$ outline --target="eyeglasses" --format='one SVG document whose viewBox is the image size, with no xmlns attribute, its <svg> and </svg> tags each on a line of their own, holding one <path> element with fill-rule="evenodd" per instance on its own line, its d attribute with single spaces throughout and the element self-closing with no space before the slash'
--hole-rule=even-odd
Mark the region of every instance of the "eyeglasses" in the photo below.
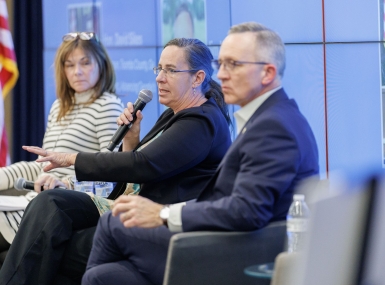
<svg viewBox="0 0 385 285">
<path fill-rule="evenodd" d="M 79 38 L 82 40 L 90 40 L 95 39 L 98 43 L 98 39 L 96 34 L 92 32 L 77 32 L 75 33 L 69 33 L 64 35 L 62 39 L 65 42 L 72 41 L 78 38 Z"/>
<path fill-rule="evenodd" d="M 163 71 L 166 76 L 169 75 L 173 76 L 174 74 L 182 72 L 193 72 L 198 71 L 193 69 L 191 70 L 177 70 L 169 68 L 154 67 L 153 70 L 155 75 L 158 75 L 163 69 Z"/>
<path fill-rule="evenodd" d="M 230 71 L 234 70 L 235 68 L 244 64 L 258 64 L 265 65 L 269 63 L 265 62 L 257 62 L 243 61 L 225 60 L 224 61 L 218 60 L 213 60 L 211 61 L 213 69 L 218 71 L 223 64 L 225 70 Z"/>
</svg>

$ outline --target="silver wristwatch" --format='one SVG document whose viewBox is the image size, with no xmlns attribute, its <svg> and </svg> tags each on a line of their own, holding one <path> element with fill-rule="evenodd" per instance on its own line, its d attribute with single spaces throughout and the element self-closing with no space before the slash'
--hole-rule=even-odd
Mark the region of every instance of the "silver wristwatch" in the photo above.
<svg viewBox="0 0 385 285">
<path fill-rule="evenodd" d="M 160 218 L 163 220 L 164 224 L 167 224 L 167 221 L 169 217 L 170 213 L 170 209 L 169 205 L 165 205 L 161 210 L 159 214 Z"/>
</svg>

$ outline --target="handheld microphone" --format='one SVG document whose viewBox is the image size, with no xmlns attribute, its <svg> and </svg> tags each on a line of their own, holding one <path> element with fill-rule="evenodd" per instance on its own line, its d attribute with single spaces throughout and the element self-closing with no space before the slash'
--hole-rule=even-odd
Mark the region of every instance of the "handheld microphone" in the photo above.
<svg viewBox="0 0 385 285">
<path fill-rule="evenodd" d="M 127 125 L 124 124 L 120 126 L 112 138 L 107 147 L 108 150 L 113 151 L 117 145 L 121 143 L 122 140 L 132 126 L 133 124 L 136 120 L 136 114 L 138 110 L 143 110 L 146 104 L 152 100 L 153 95 L 151 91 L 146 89 L 142 89 L 139 93 L 138 98 L 135 102 L 133 108 L 134 106 L 134 110 L 132 114 L 133 116 L 133 121 L 132 121 Z"/>
<path fill-rule="evenodd" d="M 34 182 L 25 180 L 24 178 L 17 178 L 15 182 L 14 183 L 14 188 L 18 190 L 34 190 Z M 43 191 L 43 185 L 41 188 L 41 191 Z"/>
<path fill-rule="evenodd" d="M 34 182 L 25 180 L 24 178 L 17 178 L 14 183 L 14 188 L 17 190 L 25 190 L 34 191 Z M 67 189 L 65 188 L 60 186 L 56 186 L 53 188 L 57 189 L 55 188 Z M 44 189 L 42 185 L 41 187 L 41 191 L 44 191 Z"/>
</svg>

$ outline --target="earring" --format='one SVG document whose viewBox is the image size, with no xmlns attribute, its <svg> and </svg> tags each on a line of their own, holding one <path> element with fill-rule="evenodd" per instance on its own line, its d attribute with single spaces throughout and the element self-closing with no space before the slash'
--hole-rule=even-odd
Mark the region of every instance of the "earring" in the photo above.
<svg viewBox="0 0 385 285">
<path fill-rule="evenodd" d="M 194 86 L 192 89 L 193 89 L 193 94 L 195 97 L 196 94 Z"/>
</svg>

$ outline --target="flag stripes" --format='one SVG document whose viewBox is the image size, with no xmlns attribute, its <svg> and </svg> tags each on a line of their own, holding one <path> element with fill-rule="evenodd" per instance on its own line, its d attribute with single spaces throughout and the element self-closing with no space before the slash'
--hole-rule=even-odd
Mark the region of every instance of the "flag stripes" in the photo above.
<svg viewBox="0 0 385 285">
<path fill-rule="evenodd" d="M 2 95 L 0 98 L 0 100 L 4 100 L 16 83 L 19 74 L 17 66 L 12 37 L 8 24 L 8 13 L 6 4 L 5 0 L 0 0 L 0 84 Z M 0 168 L 9 164 L 8 143 L 4 121 L 4 106 L 2 101 L 0 112 L 1 119 L 0 120 Z"/>
</svg>

